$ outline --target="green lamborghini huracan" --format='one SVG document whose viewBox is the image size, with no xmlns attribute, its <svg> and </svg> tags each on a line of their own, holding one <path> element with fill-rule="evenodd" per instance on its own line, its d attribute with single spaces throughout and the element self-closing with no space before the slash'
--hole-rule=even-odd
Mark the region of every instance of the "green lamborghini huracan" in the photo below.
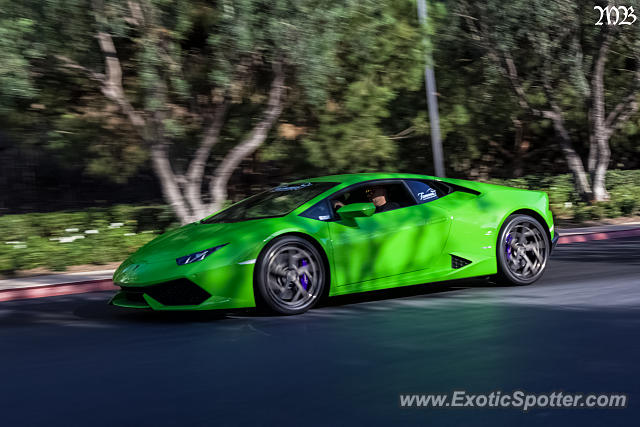
<svg viewBox="0 0 640 427">
<path fill-rule="evenodd" d="M 371 173 L 321 177 L 284 184 L 241 201 L 211 216 L 166 233 L 142 247 L 121 264 L 113 276 L 114 283 L 122 289 L 110 301 L 116 306 L 160 310 L 197 310 L 243 308 L 261 306 L 283 314 L 298 314 L 310 309 L 323 297 L 475 276 L 494 276 L 497 280 L 517 285 L 531 284 L 541 277 L 557 237 L 546 193 L 473 182 L 420 175 Z"/>
</svg>

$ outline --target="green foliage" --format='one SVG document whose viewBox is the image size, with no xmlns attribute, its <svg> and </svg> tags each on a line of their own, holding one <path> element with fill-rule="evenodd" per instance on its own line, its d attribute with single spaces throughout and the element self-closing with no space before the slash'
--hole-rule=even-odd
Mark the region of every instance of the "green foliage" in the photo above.
<svg viewBox="0 0 640 427">
<path fill-rule="evenodd" d="M 317 105 L 325 99 L 325 92 L 330 76 L 335 76 L 338 71 L 336 67 L 336 49 L 339 39 L 346 27 L 346 19 L 353 15 L 355 2 L 351 1 L 283 0 L 268 1 L 254 0 L 222 1 L 216 10 L 211 12 L 212 17 L 209 29 L 208 45 L 212 50 L 212 62 L 210 77 L 218 87 L 231 87 L 238 69 L 242 68 L 247 58 L 263 55 L 268 58 L 268 62 L 277 61 L 289 66 L 296 84 L 306 96 L 307 101 Z"/>
<path fill-rule="evenodd" d="M 490 182 L 502 185 L 532 190 L 544 191 L 549 195 L 550 205 L 555 217 L 563 220 L 577 222 L 640 214 L 640 170 L 608 170 L 607 175 L 608 188 L 612 200 L 605 202 L 601 202 L 591 205 L 581 202 L 573 183 L 573 176 L 569 174 L 551 176 L 537 175 L 526 176 L 518 179 L 507 179 L 503 180 L 493 179 Z"/>
<path fill-rule="evenodd" d="M 29 39 L 35 32 L 35 23 L 31 20 L 9 12 L 12 6 L 3 1 L 0 5 L 0 52 L 2 52 L 2 59 L 0 63 L 0 113 L 15 108 L 15 103 L 21 100 L 30 99 L 35 96 L 37 92 L 30 75 L 29 68 L 29 61 L 40 57 L 40 53 L 30 45 Z"/>
<path fill-rule="evenodd" d="M 0 217 L 0 273 L 9 273 L 14 271 L 42 267 L 58 270 L 64 270 L 66 266 L 85 264 L 100 264 L 121 260 L 154 237 L 177 224 L 170 209 L 165 206 L 143 206 L 117 205 L 109 209 L 97 208 L 79 212 L 40 213 L 16 215 L 7 215 Z"/>
<path fill-rule="evenodd" d="M 323 107 L 331 81 L 342 73 L 336 53 L 350 20 L 364 7 L 357 1 L 265 0 L 224 1 L 215 3 L 200 1 L 173 2 L 164 0 L 91 2 L 80 0 L 27 0 L 18 6 L 5 0 L 0 0 L 0 10 L 12 11 L 0 20 L 0 45 L 3 60 L 0 64 L 0 105 L 6 105 L 8 113 L 17 117 L 0 118 L 0 124 L 8 123 L 13 137 L 23 145 L 37 122 L 36 149 L 52 155 L 63 165 L 122 184 L 142 168 L 148 167 L 148 145 L 160 139 L 170 145 L 176 173 L 182 173 L 210 119 L 212 107 L 225 96 L 232 101 L 220 143 L 215 145 L 213 154 L 217 160 L 250 131 L 262 114 L 273 75 L 273 64 L 280 64 L 286 73 L 286 85 L 295 89 L 295 108 Z M 148 123 L 144 131 L 134 127 L 123 112 L 121 103 L 105 95 L 98 80 L 110 70 L 98 43 L 100 31 L 109 34 L 117 52 L 126 98 Z M 25 112 L 25 107 L 12 105 L 14 99 L 31 101 L 37 110 Z"/>
<path fill-rule="evenodd" d="M 441 130 L 448 176 L 477 178 L 547 174 L 551 178 L 539 184 L 549 188 L 555 212 L 568 217 L 593 210 L 589 205 L 579 209 L 570 179 L 555 178 L 567 169 L 549 121 L 532 117 L 521 109 L 511 87 L 484 49 L 477 44 L 460 8 L 462 0 L 430 1 L 428 28 L 419 27 L 415 1 L 222 0 L 217 2 L 152 0 L 144 2 L 145 20 L 135 16 L 128 0 L 89 2 L 85 0 L 0 0 L 0 125 L 12 152 L 35 152 L 56 170 L 118 183 L 123 190 L 132 177 L 150 173 L 148 149 L 116 104 L 104 98 L 97 82 L 80 69 L 64 66 L 61 55 L 96 73 L 105 73 L 105 60 L 94 37 L 99 29 L 111 33 L 123 70 L 123 85 L 132 105 L 148 117 L 161 117 L 151 131 L 160 133 L 171 146 L 172 167 L 181 175 L 194 152 L 214 103 L 227 89 L 231 104 L 219 142 L 214 147 L 207 175 L 229 149 L 243 139 L 261 116 L 273 74 L 272 63 L 282 61 L 286 74 L 286 104 L 278 125 L 288 124 L 300 130 L 292 137 L 277 136 L 275 131 L 255 158 L 246 160 L 243 170 L 255 175 L 234 177 L 234 194 L 243 194 L 266 183 L 259 180 L 375 170 L 432 172 L 430 134 L 423 80 L 426 49 L 431 51 L 437 82 Z M 511 51 L 532 106 L 545 106 L 548 95 L 543 89 L 541 69 L 547 70 L 553 86 L 553 96 L 565 112 L 566 124 L 583 159 L 589 134 L 585 103 L 586 79 L 600 29 L 594 25 L 593 5 L 575 1 L 467 1 L 470 16 L 488 23 L 492 45 L 500 52 Z M 627 95 L 632 79 L 640 25 L 616 27 L 605 72 L 607 112 Z M 634 117 L 611 138 L 612 168 L 640 168 L 640 118 Z M 638 209 L 637 194 L 616 181 L 616 175 L 608 174 L 613 207 L 601 215 L 628 214 Z M 24 180 L 14 187 L 30 189 L 35 200 L 44 191 L 31 178 L 37 167 L 25 161 Z M 518 131 L 514 122 L 520 122 L 526 149 L 519 151 L 514 145 Z M 141 193 L 142 200 L 156 200 L 162 195 Z"/>
<path fill-rule="evenodd" d="M 532 117 L 531 111 L 516 102 L 517 98 L 507 79 L 508 61 L 512 60 L 529 105 L 534 109 L 551 110 L 554 103 L 561 109 L 565 125 L 579 154 L 586 155 L 591 130 L 588 115 L 592 104 L 590 84 L 594 70 L 594 61 L 602 44 L 604 34 L 610 34 L 610 47 L 604 75 L 605 109 L 608 115 L 634 89 L 634 75 L 638 60 L 637 54 L 640 41 L 640 26 L 595 26 L 598 16 L 592 5 L 579 1 L 518 0 L 473 2 L 464 0 L 454 0 L 445 2 L 453 13 L 440 20 L 438 37 L 449 58 L 447 69 L 456 61 L 465 61 L 454 66 L 455 76 L 467 99 L 451 101 L 466 103 L 481 131 L 475 143 L 467 137 L 476 132 L 477 126 L 462 132 L 463 149 L 474 145 L 484 154 L 475 156 L 470 148 L 463 156 L 460 172 L 468 171 L 472 166 L 463 159 L 484 160 L 491 163 L 493 171 L 517 162 L 504 155 L 513 141 L 504 138 L 513 132 L 509 123 L 526 117 L 525 137 L 536 142 L 539 150 L 546 149 L 535 156 L 548 161 L 542 166 L 551 167 L 552 151 L 562 156 L 548 130 L 548 120 Z M 632 167 L 630 160 L 639 151 L 637 118 L 628 124 L 610 140 L 614 156 L 621 160 L 615 167 Z M 482 139 L 491 141 L 491 145 L 503 148 L 497 157 L 481 143 Z M 476 77 L 472 86 L 465 77 L 468 68 Z M 489 114 L 502 119 L 501 126 L 495 126 Z M 632 0 L 625 5 L 638 9 L 638 0 Z M 443 60 L 436 57 L 436 64 L 443 64 Z M 476 107 L 484 105 L 484 112 Z M 501 85 L 504 90 L 495 92 Z"/>
<path fill-rule="evenodd" d="M 400 90 L 419 90 L 421 86 L 424 55 L 421 42 L 422 33 L 417 23 L 413 1 L 400 1 L 392 4 L 381 2 L 361 2 L 357 8 L 357 12 L 349 17 L 339 41 L 339 76 L 329 88 L 330 101 L 316 109 L 317 122 L 311 124 L 315 130 L 302 139 L 302 146 L 308 154 L 307 160 L 312 170 L 327 173 L 371 171 L 376 170 L 398 170 L 397 142 L 393 135 L 404 130 L 403 123 L 384 125 L 392 115 L 393 101 L 398 98 Z"/>
</svg>

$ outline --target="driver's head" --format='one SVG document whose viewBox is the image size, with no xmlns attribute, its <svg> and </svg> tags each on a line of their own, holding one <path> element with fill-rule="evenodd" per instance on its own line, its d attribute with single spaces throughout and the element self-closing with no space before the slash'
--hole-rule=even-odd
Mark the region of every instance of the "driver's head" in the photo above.
<svg viewBox="0 0 640 427">
<path fill-rule="evenodd" d="M 372 186 L 366 190 L 366 194 L 369 200 L 377 207 L 385 205 L 387 201 L 386 199 L 387 195 L 386 189 L 381 186 Z"/>
</svg>

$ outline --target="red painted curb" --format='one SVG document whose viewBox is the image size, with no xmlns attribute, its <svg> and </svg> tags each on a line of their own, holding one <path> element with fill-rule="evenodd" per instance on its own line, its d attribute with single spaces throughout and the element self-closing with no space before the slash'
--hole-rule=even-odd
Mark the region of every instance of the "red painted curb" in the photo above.
<svg viewBox="0 0 640 427">
<path fill-rule="evenodd" d="M 602 240 L 618 238 L 640 236 L 640 228 L 637 229 L 602 232 L 582 234 L 570 235 L 564 236 L 560 235 L 559 239 L 558 244 L 564 244 L 571 243 L 592 241 L 597 240 Z"/>
<path fill-rule="evenodd" d="M 53 285 L 46 285 L 23 288 L 0 290 L 0 302 L 10 301 L 14 300 L 39 298 L 64 295 L 101 291 L 115 290 L 118 289 L 113 283 L 111 279 L 104 279 L 99 280 L 59 284 Z"/>
</svg>

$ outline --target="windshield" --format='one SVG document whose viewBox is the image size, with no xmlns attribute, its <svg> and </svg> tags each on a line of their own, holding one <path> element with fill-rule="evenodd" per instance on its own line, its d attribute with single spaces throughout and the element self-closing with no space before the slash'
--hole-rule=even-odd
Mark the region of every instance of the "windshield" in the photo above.
<svg viewBox="0 0 640 427">
<path fill-rule="evenodd" d="M 285 184 L 246 199 L 230 207 L 207 219 L 201 222 L 204 223 L 235 222 L 245 220 L 282 216 L 287 214 L 313 198 L 337 184 L 333 182 L 304 182 L 306 183 L 289 184 Z"/>
</svg>

